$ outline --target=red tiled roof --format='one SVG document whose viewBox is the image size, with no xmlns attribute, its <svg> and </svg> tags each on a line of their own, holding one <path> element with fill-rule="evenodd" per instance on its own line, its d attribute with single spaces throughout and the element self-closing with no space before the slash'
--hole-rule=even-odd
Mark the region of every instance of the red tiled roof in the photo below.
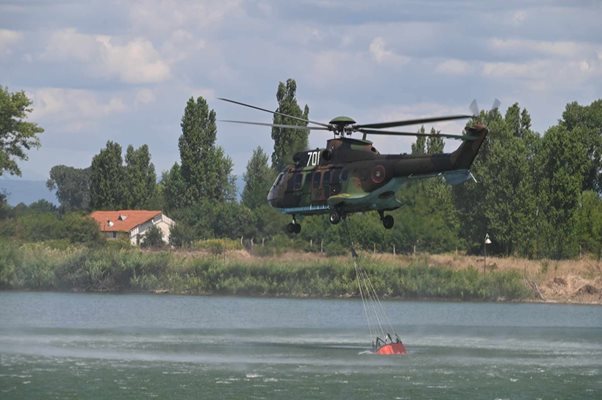
<svg viewBox="0 0 602 400">
<path fill-rule="evenodd" d="M 119 210 L 117 211 L 98 211 L 92 212 L 90 216 L 96 221 L 103 232 L 128 232 L 137 226 L 142 224 L 152 219 L 161 213 L 161 211 L 135 210 Z M 111 221 L 112 225 L 108 222 Z"/>
</svg>

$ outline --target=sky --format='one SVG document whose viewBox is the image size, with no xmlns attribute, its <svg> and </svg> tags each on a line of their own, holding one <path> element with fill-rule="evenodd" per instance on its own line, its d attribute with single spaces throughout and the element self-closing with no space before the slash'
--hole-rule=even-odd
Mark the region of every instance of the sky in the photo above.
<svg viewBox="0 0 602 400">
<path fill-rule="evenodd" d="M 469 105 L 474 98 L 484 110 L 499 98 L 502 112 L 516 102 L 530 112 L 534 129 L 541 134 L 557 122 L 568 102 L 588 104 L 602 96 L 602 1 L 505 1 L 281 0 L 207 0 L 191 1 L 169 0 L 122 1 L 0 0 L 0 84 L 10 91 L 25 91 L 33 101 L 33 111 L 28 118 L 44 128 L 39 149 L 30 151 L 28 161 L 19 162 L 23 180 L 47 180 L 51 166 L 62 164 L 85 169 L 109 139 L 125 147 L 148 144 L 158 176 L 179 160 L 178 141 L 181 120 L 188 98 L 203 96 L 220 119 L 272 122 L 272 115 L 217 100 L 224 97 L 275 110 L 277 84 L 290 78 L 297 81 L 297 98 L 300 106 L 309 105 L 309 119 L 327 122 L 336 115 L 349 115 L 360 124 L 439 115 L 470 113 Z M 219 122 L 217 142 L 234 161 L 234 174 L 242 176 L 253 151 L 259 145 L 270 155 L 273 147 L 270 127 L 248 126 Z M 411 138 L 370 137 L 382 154 L 410 152 Z M 310 147 L 323 147 L 330 134 L 317 131 L 310 135 Z M 446 122 L 435 127 L 447 133 L 461 133 L 462 123 Z M 458 143 L 446 142 L 446 150 L 452 151 Z"/>
</svg>

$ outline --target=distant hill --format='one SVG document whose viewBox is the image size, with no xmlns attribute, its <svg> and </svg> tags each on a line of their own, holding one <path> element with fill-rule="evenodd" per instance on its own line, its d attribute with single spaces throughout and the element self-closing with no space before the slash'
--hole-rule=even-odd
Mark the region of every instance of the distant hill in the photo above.
<svg viewBox="0 0 602 400">
<path fill-rule="evenodd" d="M 59 203 L 54 192 L 49 191 L 46 185 L 45 181 L 41 181 L 14 179 L 4 179 L 0 178 L 0 192 L 7 192 L 8 204 L 12 206 L 22 203 L 28 205 L 38 200 L 43 199 L 48 201 L 58 206 Z M 237 199 L 240 200 L 244 187 L 244 179 L 241 177 L 237 177 L 235 184 L 237 193 Z"/>
<path fill-rule="evenodd" d="M 12 206 L 22 203 L 28 205 L 38 200 L 43 199 L 48 201 L 58 206 L 58 202 L 54 193 L 48 190 L 45 181 L 22 180 L 18 179 L 0 179 L 0 192 L 4 192 L 7 194 L 8 204 Z"/>
</svg>

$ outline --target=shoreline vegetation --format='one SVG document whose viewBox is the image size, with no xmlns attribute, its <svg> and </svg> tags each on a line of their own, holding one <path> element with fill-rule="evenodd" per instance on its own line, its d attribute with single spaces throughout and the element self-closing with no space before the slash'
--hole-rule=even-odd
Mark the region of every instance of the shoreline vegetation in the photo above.
<svg viewBox="0 0 602 400">
<path fill-rule="evenodd" d="M 94 248 L 82 246 L 59 246 L 47 243 L 0 243 L 0 290 L 31 290 L 132 293 L 141 292 L 195 295 L 240 295 L 274 297 L 352 298 L 359 297 L 353 261 L 350 255 L 329 255 L 299 251 L 274 253 L 257 248 L 252 251 L 225 245 L 222 240 L 207 241 L 205 248 L 190 250 L 144 250 L 113 245 Z M 592 259 L 551 261 L 488 257 L 485 264 L 484 258 L 451 254 L 433 255 L 397 255 L 367 252 L 360 252 L 359 264 L 368 273 L 378 294 L 382 299 L 478 301 L 543 302 L 602 304 L 602 281 L 601 262 Z"/>
</svg>

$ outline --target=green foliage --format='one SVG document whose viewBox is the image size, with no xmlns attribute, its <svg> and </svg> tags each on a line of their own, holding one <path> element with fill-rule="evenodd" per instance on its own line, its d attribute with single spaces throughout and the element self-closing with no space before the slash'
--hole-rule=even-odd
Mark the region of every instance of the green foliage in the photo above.
<svg viewBox="0 0 602 400">
<path fill-rule="evenodd" d="M 186 204 L 186 200 L 184 195 L 186 191 L 186 183 L 182 175 L 180 165 L 175 162 L 170 170 L 163 173 L 160 185 L 162 189 L 162 193 L 166 210 L 171 211 L 184 208 Z"/>
<path fill-rule="evenodd" d="M 172 246 L 179 248 L 186 248 L 191 246 L 195 239 L 193 228 L 188 225 L 184 222 L 178 222 L 175 226 L 171 228 L 169 241 Z"/>
<path fill-rule="evenodd" d="M 90 205 L 93 210 L 116 210 L 124 208 L 126 184 L 122 158 L 122 150 L 120 144 L 108 141 L 105 148 L 101 150 L 99 154 L 95 155 L 92 161 L 90 176 Z"/>
<path fill-rule="evenodd" d="M 154 166 L 150 161 L 151 157 L 146 144 L 135 150 L 131 145 L 126 149 L 125 166 L 122 160 L 121 148 L 119 144 L 108 141 L 105 149 L 94 157 L 90 169 L 90 207 L 95 210 L 143 209 L 152 208 L 160 208 L 162 202 L 156 182 L 156 176 Z"/>
<path fill-rule="evenodd" d="M 515 104 L 507 110 L 505 118 L 496 125 L 497 130 L 491 133 L 492 137 L 489 156 L 486 165 L 487 171 L 482 178 L 482 185 L 486 187 L 484 208 L 483 213 L 487 221 L 487 232 L 495 238 L 492 251 L 496 251 L 505 255 L 518 254 L 529 256 L 534 256 L 536 235 L 536 219 L 538 203 L 534 172 L 536 168 L 534 160 L 539 148 L 539 138 L 533 133 L 521 122 L 521 118 L 525 119 L 529 115 L 523 113 L 522 118 L 519 105 Z"/>
<path fill-rule="evenodd" d="M 56 190 L 56 195 L 61 205 L 61 209 L 66 212 L 80 210 L 88 210 L 90 205 L 90 168 L 81 169 L 62 165 L 56 165 L 51 168 L 50 172 L 50 176 L 46 183 L 49 190 Z"/>
<path fill-rule="evenodd" d="M 354 267 L 348 261 L 329 258 L 318 261 L 264 261 L 258 264 L 251 261 L 228 261 L 220 257 L 184 258 L 169 252 L 142 252 L 136 249 L 125 250 L 73 248 L 57 251 L 41 244 L 12 246 L 0 241 L 0 258 L 6 261 L 0 265 L 0 287 L 7 289 L 53 289 L 87 291 L 166 290 L 173 293 L 204 294 L 232 294 L 282 296 L 318 296 L 322 297 L 359 296 Z M 369 259 L 360 261 L 370 277 L 376 291 L 381 297 L 458 299 L 473 300 L 523 299 L 530 294 L 520 274 L 515 271 L 493 271 L 483 276 L 474 268 L 459 270 L 430 266 L 419 260 L 413 265 L 401 267 Z M 234 241 L 209 241 L 204 243 L 216 255 L 235 245 Z"/>
<path fill-rule="evenodd" d="M 581 106 L 575 102 L 567 104 L 561 123 L 568 131 L 573 132 L 573 139 L 582 143 L 586 154 L 585 171 L 583 186 L 583 190 L 592 190 L 602 194 L 602 98 L 593 102 L 588 106 Z"/>
<path fill-rule="evenodd" d="M 574 218 L 575 211 L 578 206 L 585 175 L 587 159 L 584 143 L 575 139 L 575 131 L 570 132 L 562 124 L 549 129 L 543 139 L 542 148 L 537 157 L 540 169 L 538 184 L 539 201 L 542 206 L 541 213 L 543 218 L 540 218 L 541 233 L 544 238 L 544 252 L 554 259 L 572 257 L 578 254 L 578 249 Z"/>
<path fill-rule="evenodd" d="M 268 166 L 268 157 L 264 152 L 261 147 L 257 147 L 254 151 L 252 156 L 248 163 L 244 177 L 245 186 L 242 195 L 242 204 L 252 210 L 265 205 L 268 192 L 275 177 L 273 170 Z"/>
<path fill-rule="evenodd" d="M 40 146 L 38 135 L 45 131 L 35 123 L 25 121 L 28 113 L 32 111 L 32 102 L 23 91 L 10 93 L 7 88 L 0 86 L 0 177 L 5 171 L 12 175 L 22 175 L 17 163 L 18 160 L 28 160 L 26 151 L 32 148 L 36 148 Z"/>
<path fill-rule="evenodd" d="M 414 155 L 422 155 L 426 154 L 426 137 L 424 136 L 417 136 L 416 139 L 415 143 L 412 144 L 411 149 L 411 154 Z M 419 134 L 425 134 L 426 132 L 424 126 L 421 126 L 421 127 L 418 131 Z"/>
<path fill-rule="evenodd" d="M 276 171 L 280 171 L 288 165 L 293 163 L 293 155 L 297 152 L 307 149 L 309 131 L 305 129 L 280 128 L 272 127 L 272 138 L 274 141 L 274 150 L 272 154 L 272 168 Z M 296 82 L 292 79 L 288 79 L 285 83 L 279 82 L 276 96 L 278 104 L 277 112 L 289 115 L 296 118 L 291 118 L 275 113 L 272 124 L 293 125 L 304 127 L 308 126 L 306 122 L 301 121 L 297 118 L 306 119 L 308 118 L 309 110 L 307 104 L 302 112 L 296 100 Z"/>
<path fill-rule="evenodd" d="M 34 207 L 23 210 L 8 218 L 0 220 L 0 236 L 7 238 L 11 237 L 20 241 L 25 241 L 32 242 L 65 240 L 71 243 L 79 243 L 91 245 L 95 245 L 103 242 L 98 226 L 95 221 L 88 216 L 77 213 L 69 213 L 62 215 L 52 212 L 41 210 Z"/>
<path fill-rule="evenodd" d="M 599 260 L 602 255 L 602 200 L 598 194 L 592 191 L 582 192 L 580 204 L 576 211 L 575 216 L 576 227 L 579 243 L 582 250 L 590 252 L 595 255 Z"/>
<path fill-rule="evenodd" d="M 162 232 L 157 226 L 154 225 L 147 229 L 142 240 L 140 244 L 142 248 L 149 248 L 158 249 L 164 247 L 165 245 Z"/>
<path fill-rule="evenodd" d="M 157 197 L 157 189 L 155 168 L 151 161 L 148 147 L 146 144 L 135 150 L 131 144 L 126 150 L 124 174 L 127 184 L 125 191 L 124 208 L 131 209 L 144 209 L 149 208 L 150 202 Z"/>
<path fill-rule="evenodd" d="M 196 101 L 192 98 L 188 100 L 181 123 L 182 133 L 179 139 L 179 146 L 181 161 L 180 173 L 184 184 L 184 193 L 177 193 L 182 199 L 182 205 L 191 206 L 202 200 L 214 201 L 219 202 L 233 199 L 235 195 L 234 178 L 232 174 L 232 160 L 224 154 L 223 149 L 215 144 L 217 132 L 215 111 L 209 109 L 207 102 L 204 98 L 198 97 Z M 179 185 L 172 185 L 172 189 L 180 189 Z"/>
</svg>

